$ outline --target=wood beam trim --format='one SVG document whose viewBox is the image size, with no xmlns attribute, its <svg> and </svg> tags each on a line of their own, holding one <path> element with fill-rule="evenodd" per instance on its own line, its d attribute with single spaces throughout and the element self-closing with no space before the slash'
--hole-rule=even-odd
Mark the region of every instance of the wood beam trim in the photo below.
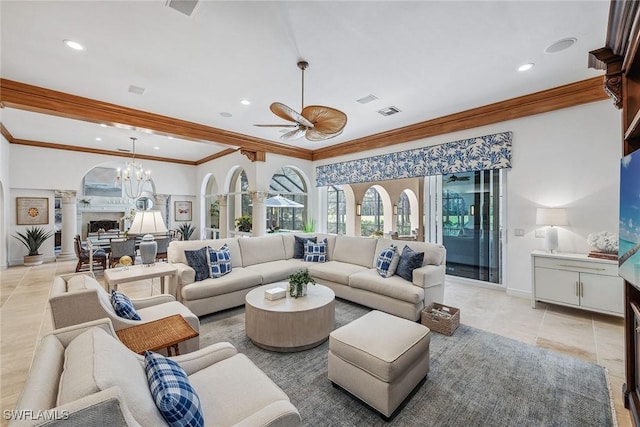
<svg viewBox="0 0 640 427">
<path fill-rule="evenodd" d="M 64 93 L 5 79 L 0 79 L 0 102 L 7 107 L 86 121 L 95 123 L 118 124 L 151 130 L 163 134 L 196 141 L 209 141 L 237 147 L 242 146 L 258 151 L 265 151 L 286 156 L 311 160 L 311 151 L 244 135 L 237 133 L 165 116 Z"/>
<path fill-rule="evenodd" d="M 236 152 L 238 151 L 237 149 L 233 149 L 229 148 L 230 149 L 226 149 L 221 152 L 215 154 L 204 158 L 197 161 L 195 165 L 198 165 L 217 159 Z"/>
<path fill-rule="evenodd" d="M 596 77 L 586 80 L 488 105 L 400 128 L 349 141 L 336 145 L 313 151 L 313 160 L 319 160 L 393 145 L 496 123 L 570 107 L 597 101 L 606 100 L 607 96 L 602 89 L 602 77 Z"/>
<path fill-rule="evenodd" d="M 129 160 L 132 156 L 131 153 L 126 153 L 100 149 L 94 149 L 83 147 L 52 143 L 28 140 L 16 139 L 15 138 L 10 142 L 13 144 L 44 148 L 88 153 L 129 158 Z M 165 162 L 189 165 L 197 165 L 197 161 L 192 161 L 168 158 L 136 154 L 136 159 Z"/>
<path fill-rule="evenodd" d="M 13 142 L 14 139 L 10 132 L 6 128 L 2 122 L 0 122 L 0 132 L 9 143 Z"/>
</svg>

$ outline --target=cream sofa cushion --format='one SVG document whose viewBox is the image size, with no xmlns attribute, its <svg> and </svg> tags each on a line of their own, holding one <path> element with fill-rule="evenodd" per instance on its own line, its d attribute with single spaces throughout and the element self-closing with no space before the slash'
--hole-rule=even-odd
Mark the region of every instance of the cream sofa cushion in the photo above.
<svg viewBox="0 0 640 427">
<path fill-rule="evenodd" d="M 274 411 L 268 411 L 265 415 L 272 418 L 282 417 L 282 411 L 276 410 L 279 406 L 277 402 L 289 402 L 288 396 L 276 385 L 252 362 L 244 354 L 236 354 L 234 356 L 216 363 L 189 376 L 190 383 L 202 399 L 202 407 L 204 415 L 204 419 L 213 424 L 221 426 L 232 426 L 240 423 L 246 418 L 264 408 L 268 408 L 273 405 Z M 264 425 L 266 420 L 260 420 L 263 422 L 253 425 Z M 242 401 L 243 405 L 238 405 L 237 401 Z"/>
<path fill-rule="evenodd" d="M 166 425 L 150 394 L 142 360 L 120 342 L 100 328 L 93 328 L 77 336 L 68 346 L 65 352 L 65 367 L 60 384 L 58 403 L 63 404 L 111 387 L 118 386 L 123 393 L 128 406 L 135 419 L 143 426 L 157 426 Z"/>
<path fill-rule="evenodd" d="M 229 293 L 254 287 L 262 284 L 262 279 L 261 275 L 249 269 L 238 267 L 234 267 L 230 273 L 219 278 L 211 279 L 206 279 L 202 281 L 191 283 L 182 287 L 182 297 L 186 300 L 195 300 Z"/>
<path fill-rule="evenodd" d="M 246 238 L 238 238 L 238 242 L 242 256 L 243 263 L 243 267 L 273 261 L 285 259 L 285 250 L 282 238 L 279 233 L 274 235 Z"/>
<path fill-rule="evenodd" d="M 67 292 L 76 292 L 86 290 L 96 290 L 99 301 L 103 308 L 114 315 L 116 315 L 115 311 L 111 302 L 109 293 L 107 293 L 99 282 L 94 278 L 85 274 L 81 274 L 70 277 L 67 281 Z"/>
<path fill-rule="evenodd" d="M 363 289 L 378 294 L 387 296 L 414 304 L 417 304 L 424 299 L 424 292 L 423 288 L 416 286 L 400 277 L 395 275 L 387 278 L 381 277 L 375 269 L 372 269 L 353 274 L 349 278 L 349 284 L 352 288 Z"/>
<path fill-rule="evenodd" d="M 305 263 L 303 260 L 291 258 L 287 260 L 280 260 L 258 264 L 248 266 L 245 268 L 258 274 L 262 277 L 262 284 L 268 284 L 283 281 L 287 281 L 289 275 L 299 270 L 306 268 L 309 263 Z"/>
<path fill-rule="evenodd" d="M 368 270 L 366 269 L 368 268 L 358 265 L 335 261 L 329 261 L 324 263 L 308 262 L 304 262 L 304 264 L 308 269 L 311 275 L 316 279 L 325 280 L 346 285 L 348 285 L 350 275 L 359 272 Z"/>
<path fill-rule="evenodd" d="M 375 259 L 377 255 L 376 251 L 377 239 L 367 239 L 359 237 L 340 236 L 336 237 L 332 260 L 358 265 L 369 268 L 375 267 Z"/>
</svg>

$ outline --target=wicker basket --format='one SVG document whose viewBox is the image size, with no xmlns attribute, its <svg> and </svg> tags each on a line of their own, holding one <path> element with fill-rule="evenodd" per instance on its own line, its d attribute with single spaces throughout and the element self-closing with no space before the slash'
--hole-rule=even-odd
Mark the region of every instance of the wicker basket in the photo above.
<svg viewBox="0 0 640 427">
<path fill-rule="evenodd" d="M 424 308 L 421 314 L 421 323 L 426 326 L 431 330 L 446 335 L 451 336 L 458 327 L 460 323 L 460 311 L 458 308 L 447 306 L 437 303 L 433 303 Z M 447 319 L 434 315 L 431 312 L 432 308 L 448 310 L 451 315 L 451 318 Z"/>
</svg>

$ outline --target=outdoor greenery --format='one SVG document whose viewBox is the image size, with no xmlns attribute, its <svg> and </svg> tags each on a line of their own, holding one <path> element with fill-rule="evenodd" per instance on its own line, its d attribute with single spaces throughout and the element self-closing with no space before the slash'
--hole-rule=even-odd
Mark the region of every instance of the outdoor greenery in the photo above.
<svg viewBox="0 0 640 427">
<path fill-rule="evenodd" d="M 235 226 L 237 230 L 237 231 L 244 232 L 251 232 L 252 230 L 252 217 L 246 214 L 239 217 L 235 218 Z"/>
<path fill-rule="evenodd" d="M 53 231 L 46 231 L 44 227 L 40 227 L 32 226 L 34 227 L 27 228 L 25 233 L 17 232 L 17 236 L 12 236 L 21 242 L 29 251 L 28 256 L 32 256 L 39 255 L 39 249 L 44 242 L 55 234 Z"/>
</svg>

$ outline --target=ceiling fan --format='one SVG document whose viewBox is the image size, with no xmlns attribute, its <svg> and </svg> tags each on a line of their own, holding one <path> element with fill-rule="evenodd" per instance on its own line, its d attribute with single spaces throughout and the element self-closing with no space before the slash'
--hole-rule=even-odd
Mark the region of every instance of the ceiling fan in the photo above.
<svg viewBox="0 0 640 427">
<path fill-rule="evenodd" d="M 320 141 L 332 138 L 341 134 L 347 122 L 347 117 L 345 113 L 336 109 L 329 107 L 316 105 L 304 106 L 304 72 L 309 65 L 307 61 L 300 61 L 296 64 L 302 72 L 302 109 L 299 113 L 287 106 L 279 102 L 275 102 L 270 105 L 270 109 L 274 114 L 283 119 L 295 123 L 293 124 L 257 124 L 254 126 L 267 127 L 275 127 L 292 128 L 280 137 L 285 141 L 297 139 L 303 136 L 312 141 Z"/>
<path fill-rule="evenodd" d="M 468 176 L 457 176 L 454 174 L 452 174 L 448 179 L 446 182 L 448 183 L 453 182 L 463 181 L 467 181 L 471 178 Z"/>
</svg>

